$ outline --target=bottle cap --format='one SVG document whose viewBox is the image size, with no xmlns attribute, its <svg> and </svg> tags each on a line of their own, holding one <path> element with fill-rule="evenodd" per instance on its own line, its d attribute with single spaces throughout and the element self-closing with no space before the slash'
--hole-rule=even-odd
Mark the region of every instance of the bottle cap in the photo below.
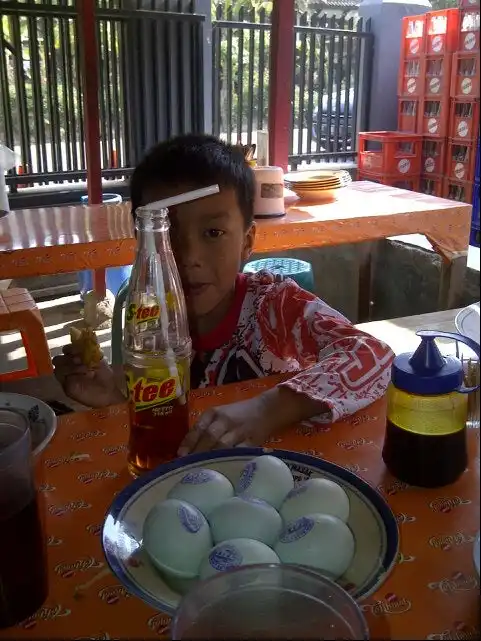
<svg viewBox="0 0 481 641">
<path fill-rule="evenodd" d="M 397 388 L 418 395 L 434 395 L 447 394 L 455 391 L 462 392 L 470 392 L 477 388 L 467 388 L 463 387 L 464 372 L 462 362 L 454 356 L 442 356 L 434 340 L 436 337 L 449 338 L 465 343 L 475 351 L 479 358 L 479 345 L 461 335 L 443 332 L 427 331 L 421 331 L 416 334 L 421 337 L 421 342 L 415 353 L 404 353 L 395 358 L 392 369 L 392 383 Z"/>
</svg>

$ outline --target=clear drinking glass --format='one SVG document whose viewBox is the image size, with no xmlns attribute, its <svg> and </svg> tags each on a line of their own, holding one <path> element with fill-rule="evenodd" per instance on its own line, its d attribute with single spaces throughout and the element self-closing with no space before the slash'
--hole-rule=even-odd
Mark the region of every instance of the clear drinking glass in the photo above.
<svg viewBox="0 0 481 641">
<path fill-rule="evenodd" d="M 369 638 L 367 624 L 357 604 L 341 587 L 315 571 L 294 565 L 262 565 L 243 566 L 239 569 L 219 574 L 200 583 L 182 599 L 172 625 L 172 639 L 282 639 L 365 640 Z"/>
<path fill-rule="evenodd" d="M 18 416 L 14 420 L 7 418 L 10 413 L 2 412 L 0 416 L 0 629 L 9 627 L 25 619 L 35 612 L 45 601 L 48 591 L 46 556 L 46 544 L 40 516 L 34 477 L 34 472 L 31 449 L 31 433 L 27 421 Z"/>
</svg>

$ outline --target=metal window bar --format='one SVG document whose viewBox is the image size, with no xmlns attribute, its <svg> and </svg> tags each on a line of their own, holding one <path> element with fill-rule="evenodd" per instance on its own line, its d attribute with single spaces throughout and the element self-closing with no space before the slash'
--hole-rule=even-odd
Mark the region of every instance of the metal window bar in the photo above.
<svg viewBox="0 0 481 641">
<path fill-rule="evenodd" d="M 203 125 L 203 24 L 206 16 L 194 13 L 193 0 L 141 0 L 127 4 L 124 0 L 98 0 L 97 11 L 100 85 L 99 98 L 100 109 L 102 172 L 104 178 L 126 178 L 148 147 L 177 133 L 201 130 Z M 0 141 L 16 150 L 21 159 L 20 166 L 6 175 L 11 198 L 25 186 L 39 186 L 49 183 L 73 183 L 86 178 L 82 91 L 77 18 L 75 0 L 51 0 L 12 2 L 3 0 L 0 22 Z"/>
<path fill-rule="evenodd" d="M 149 145 L 177 133 L 201 128 L 203 113 L 202 16 L 195 14 L 192 0 L 137 0 L 125 8 L 124 0 L 99 0 L 97 12 L 100 73 L 102 78 L 100 91 L 103 176 L 108 177 L 127 175 Z M 0 23 L 0 139 L 20 153 L 22 170 L 27 169 L 27 175 L 11 172 L 7 178 L 12 194 L 21 185 L 53 182 L 74 182 L 85 178 L 85 158 L 82 92 L 81 88 L 75 0 L 49 0 L 21 3 L 2 1 L 2 19 Z M 292 121 L 293 131 L 289 160 L 293 168 L 304 163 L 355 158 L 357 132 L 365 127 L 373 39 L 368 25 L 352 18 L 347 24 L 342 19 L 297 15 Z M 217 7 L 212 36 L 212 96 L 214 133 L 232 141 L 255 142 L 255 131 L 267 126 L 271 19 L 264 9 L 235 12 Z M 55 79 L 45 83 L 40 80 L 47 77 Z M 133 59 L 133 51 L 141 53 Z"/>
<path fill-rule="evenodd" d="M 367 101 L 373 38 L 368 25 L 357 19 L 331 18 L 321 15 L 298 14 L 296 18 L 296 45 L 293 71 L 294 75 L 290 160 L 291 167 L 295 169 L 301 163 L 350 160 L 356 158 L 356 132 L 365 127 L 368 110 Z M 267 124 L 270 17 L 265 11 L 245 10 L 223 12 L 218 5 L 213 26 L 213 92 L 214 134 L 233 142 L 252 142 L 256 131 Z"/>
</svg>

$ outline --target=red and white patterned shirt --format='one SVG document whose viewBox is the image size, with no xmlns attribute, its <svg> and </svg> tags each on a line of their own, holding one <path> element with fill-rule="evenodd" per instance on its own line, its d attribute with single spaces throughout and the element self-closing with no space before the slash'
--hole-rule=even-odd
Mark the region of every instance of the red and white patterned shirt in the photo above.
<svg viewBox="0 0 481 641">
<path fill-rule="evenodd" d="M 323 403 L 330 409 L 330 413 L 316 418 L 320 422 L 335 421 L 367 406 L 383 395 L 389 382 L 393 353 L 389 347 L 353 326 L 348 320 L 314 295 L 300 288 L 296 282 L 263 271 L 250 275 L 240 274 L 237 279 L 235 297 L 228 313 L 219 326 L 209 333 L 193 340 L 194 356 L 191 367 L 192 388 L 199 388 L 243 381 L 279 373 L 298 373 L 281 385 Z"/>
</svg>

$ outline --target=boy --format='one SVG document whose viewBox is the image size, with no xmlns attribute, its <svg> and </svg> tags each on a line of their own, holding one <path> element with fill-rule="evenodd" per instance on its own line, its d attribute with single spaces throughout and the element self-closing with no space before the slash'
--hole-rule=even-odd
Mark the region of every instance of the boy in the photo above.
<svg viewBox="0 0 481 641">
<path fill-rule="evenodd" d="M 193 189 L 218 183 L 221 191 L 216 195 L 172 208 L 170 212 L 172 244 L 186 297 L 194 353 L 191 365 L 192 388 L 224 384 L 279 373 L 297 373 L 292 378 L 255 398 L 208 410 L 200 418 L 179 449 L 179 455 L 220 447 L 261 444 L 273 433 L 302 420 L 334 421 L 367 406 L 383 394 L 388 383 L 393 354 L 387 346 L 353 327 L 351 323 L 312 294 L 301 289 L 294 281 L 263 272 L 253 275 L 240 274 L 241 265 L 251 254 L 255 237 L 255 224 L 253 219 L 254 175 L 245 162 L 241 150 L 207 135 L 186 135 L 158 144 L 136 168 L 131 181 L 132 212 L 139 206 Z M 68 395 L 85 404 L 97 407 L 119 402 L 124 398 L 116 386 L 113 373 L 105 361 L 92 371 L 83 367 L 73 346 L 66 346 L 63 355 L 54 359 L 56 373 Z"/>
</svg>

